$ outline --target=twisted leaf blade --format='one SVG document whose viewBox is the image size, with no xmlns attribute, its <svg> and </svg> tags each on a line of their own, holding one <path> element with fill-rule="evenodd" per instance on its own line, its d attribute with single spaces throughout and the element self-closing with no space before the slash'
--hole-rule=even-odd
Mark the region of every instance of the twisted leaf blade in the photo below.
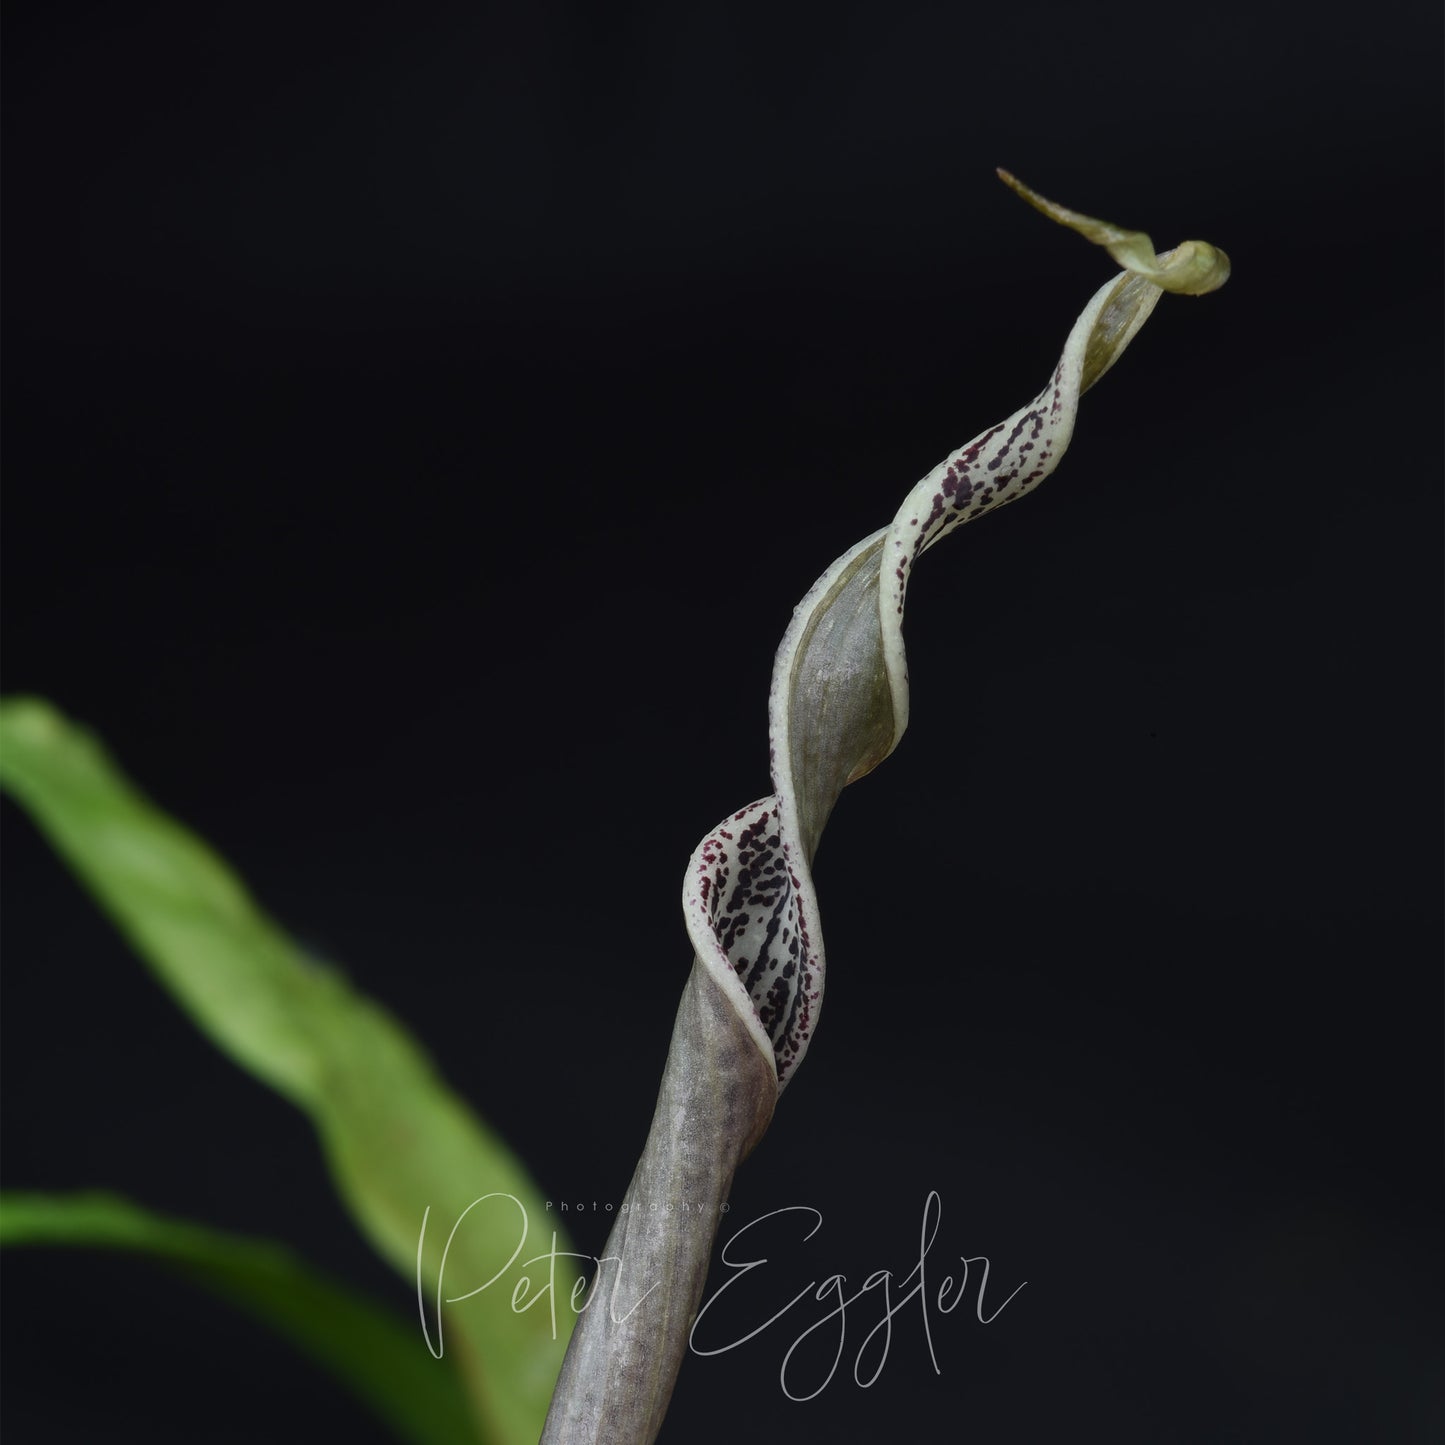
<svg viewBox="0 0 1445 1445">
<path fill-rule="evenodd" d="M 432 1359 L 418 1322 L 414 1349 L 437 1371 L 458 1366 L 479 1421 L 503 1445 L 534 1445 L 574 1319 L 565 1302 L 554 1313 L 545 1307 L 517 1312 L 509 1301 L 526 1259 L 547 1247 L 536 1226 L 547 1217 L 544 1202 L 520 1161 L 446 1086 L 425 1054 L 397 1020 L 333 969 L 313 961 L 254 903 L 238 878 L 206 844 L 148 801 L 120 772 L 93 738 L 38 698 L 0 702 L 0 785 L 22 805 L 173 997 L 222 1052 L 309 1114 L 340 1193 L 371 1245 L 416 1288 L 418 1272 L 431 1310 L 442 1254 L 452 1223 L 467 1215 L 446 1256 L 445 1300 L 475 1289 L 505 1266 L 519 1240 L 518 1211 L 510 1205 L 466 1210 L 489 1193 L 516 1199 L 531 1227 L 526 1248 L 483 1296 L 445 1310 L 444 1362 Z M 419 1267 L 418 1240 L 428 1208 L 432 1221 Z"/>
</svg>

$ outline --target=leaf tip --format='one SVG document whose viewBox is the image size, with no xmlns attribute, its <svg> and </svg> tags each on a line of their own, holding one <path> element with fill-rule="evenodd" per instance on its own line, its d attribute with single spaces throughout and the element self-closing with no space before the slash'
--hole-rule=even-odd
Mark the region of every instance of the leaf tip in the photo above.
<svg viewBox="0 0 1445 1445">
<path fill-rule="evenodd" d="M 1187 241 L 1161 257 L 1156 254 L 1150 237 L 1144 232 L 1127 230 L 1068 208 L 1041 195 L 1004 168 L 997 167 L 998 177 L 1026 202 L 1053 221 L 1075 231 L 1089 241 L 1104 248 L 1120 267 L 1158 286 L 1162 290 L 1179 294 L 1201 295 L 1217 289 L 1229 278 L 1231 267 L 1226 253 L 1202 241 Z"/>
</svg>

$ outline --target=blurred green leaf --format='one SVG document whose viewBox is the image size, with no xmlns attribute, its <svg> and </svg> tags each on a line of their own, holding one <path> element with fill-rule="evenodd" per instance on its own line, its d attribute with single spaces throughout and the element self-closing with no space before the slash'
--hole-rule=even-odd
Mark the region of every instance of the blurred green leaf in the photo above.
<svg viewBox="0 0 1445 1445">
<path fill-rule="evenodd" d="M 20 802 L 177 1001 L 221 1050 L 310 1115 L 343 1199 L 378 1253 L 411 1281 L 425 1281 L 432 1341 L 439 1341 L 435 1308 L 439 1270 L 445 1259 L 444 1299 L 484 1292 L 443 1308 L 444 1351 L 459 1367 L 476 1415 L 503 1445 L 533 1445 L 540 1432 L 574 1316 L 567 1296 L 574 1273 L 558 1266 L 555 1293 L 549 1292 L 546 1252 L 553 1242 L 553 1220 L 519 1160 L 445 1085 L 426 1056 L 397 1020 L 331 969 L 312 960 L 254 904 L 240 881 L 203 842 L 149 802 L 114 766 L 99 743 L 41 699 L 11 699 L 0 703 L 0 785 Z M 428 1350 L 418 1321 L 417 1349 Z M 418 1250 L 425 1218 L 426 1248 Z"/>
<path fill-rule="evenodd" d="M 0 1246 L 64 1246 L 134 1252 L 157 1259 L 273 1328 L 357 1395 L 404 1440 L 419 1445 L 456 1445 L 476 1438 L 465 1395 L 455 1373 L 429 1355 L 414 1326 L 313 1269 L 282 1246 L 155 1214 L 120 1196 L 98 1193 L 63 1195 L 8 1193 L 0 1195 Z"/>
</svg>

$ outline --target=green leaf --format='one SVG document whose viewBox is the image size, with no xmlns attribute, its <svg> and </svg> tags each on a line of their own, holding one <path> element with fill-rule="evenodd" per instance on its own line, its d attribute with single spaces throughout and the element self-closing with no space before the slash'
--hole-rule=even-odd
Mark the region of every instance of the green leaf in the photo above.
<svg viewBox="0 0 1445 1445">
<path fill-rule="evenodd" d="M 445 1085 L 422 1050 L 391 1014 L 351 987 L 341 974 L 308 958 L 252 901 L 241 882 L 203 842 L 153 805 L 118 771 L 98 742 L 41 699 L 11 699 L 0 703 L 0 785 L 21 803 L 181 1006 L 222 1051 L 306 1112 L 316 1128 L 339 1192 L 374 1248 L 407 1278 L 426 1285 L 431 1336 L 459 1366 L 474 1410 L 490 1436 L 507 1445 L 532 1445 L 538 1437 L 574 1317 L 567 1294 L 572 1276 L 558 1268 L 555 1293 L 548 1290 L 546 1250 L 567 1250 L 524 1167 Z M 447 1307 L 439 1332 L 435 1305 L 486 1287 L 483 1293 Z M 417 1348 L 427 1353 L 419 1322 Z"/>
<path fill-rule="evenodd" d="M 135 1252 L 157 1259 L 273 1328 L 357 1395 L 404 1440 L 420 1445 L 454 1445 L 475 1438 L 466 1398 L 456 1374 L 431 1357 L 409 1324 L 312 1268 L 282 1246 L 155 1214 L 122 1197 L 101 1193 L 62 1195 L 8 1193 L 0 1196 L 0 1246 L 65 1246 Z"/>
</svg>

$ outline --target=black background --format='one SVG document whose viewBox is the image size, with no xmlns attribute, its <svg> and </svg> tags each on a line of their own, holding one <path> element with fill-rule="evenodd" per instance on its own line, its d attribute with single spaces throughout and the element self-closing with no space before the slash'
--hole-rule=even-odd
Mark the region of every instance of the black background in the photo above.
<svg viewBox="0 0 1445 1445">
<path fill-rule="evenodd" d="M 1066 203 L 1175 242 L 1198 235 L 1230 250 L 1235 279 L 1208 299 L 1171 298 L 1082 409 L 1070 457 L 1037 495 L 940 546 L 914 578 L 907 624 L 915 722 L 895 757 L 840 801 L 816 870 L 831 967 L 815 1045 L 734 1189 L 732 1222 L 798 1203 L 825 1216 L 795 1278 L 909 1268 L 927 1192 L 941 1194 L 940 1253 L 990 1256 L 999 1293 L 1029 1283 L 997 1321 L 934 1320 L 938 1376 L 910 1315 L 871 1391 L 841 1375 L 810 1405 L 784 1400 L 776 1371 L 799 1325 L 685 1367 L 663 1440 L 917 1437 L 948 1428 L 979 1442 L 1427 1439 L 1441 1419 L 1439 1013 L 1439 30 L 1416 5 L 1160 7 L 714 4 L 333 7 L 10 5 L 6 33 L 6 691 L 40 692 L 101 733 L 136 780 L 230 857 L 272 913 L 404 1017 L 559 1202 L 620 1201 L 644 1134 L 688 957 L 677 898 L 690 849 L 720 817 L 767 791 L 765 705 L 772 652 L 798 597 L 940 457 L 1033 396 L 1109 259 L 1026 209 L 993 179 L 999 163 Z M 11 1188 L 114 1186 L 156 1207 L 277 1238 L 408 1310 L 408 1288 L 369 1257 L 331 1193 L 305 1122 L 208 1048 L 6 803 L 5 1177 Z M 5 1260 L 8 1439 L 382 1439 L 360 1410 L 261 1331 L 139 1261 L 23 1254 Z M 580 1245 L 601 1247 L 602 1211 L 571 1217 Z"/>
</svg>

